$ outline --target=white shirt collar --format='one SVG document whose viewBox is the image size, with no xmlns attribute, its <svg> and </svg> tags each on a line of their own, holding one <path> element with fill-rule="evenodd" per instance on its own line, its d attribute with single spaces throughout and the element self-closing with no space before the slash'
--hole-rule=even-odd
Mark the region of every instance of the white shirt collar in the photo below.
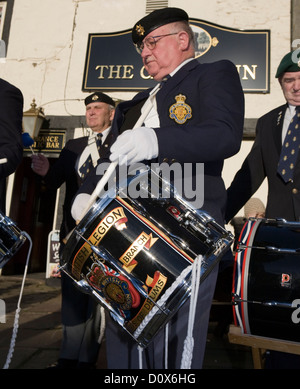
<svg viewBox="0 0 300 389">
<path fill-rule="evenodd" d="M 187 63 L 195 59 L 194 57 L 190 58 L 189 58 L 184 61 L 175 69 L 170 73 L 170 76 L 172 76 L 181 68 Z"/>
<path fill-rule="evenodd" d="M 102 136 L 102 143 L 104 142 L 109 132 L 111 127 L 108 127 L 108 128 L 101 132 Z M 89 140 L 93 140 L 99 133 L 97 132 L 91 131 L 89 135 Z"/>
</svg>

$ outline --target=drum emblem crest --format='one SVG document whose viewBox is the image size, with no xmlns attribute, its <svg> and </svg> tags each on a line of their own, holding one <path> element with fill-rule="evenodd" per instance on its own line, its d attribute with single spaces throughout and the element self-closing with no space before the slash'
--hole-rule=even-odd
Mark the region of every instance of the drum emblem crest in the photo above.
<svg viewBox="0 0 300 389">
<path fill-rule="evenodd" d="M 188 119 L 192 118 L 192 109 L 186 102 L 185 104 L 186 96 L 180 94 L 175 97 L 176 103 L 170 106 L 169 111 L 169 117 L 179 124 L 184 124 Z"/>
<path fill-rule="evenodd" d="M 90 284 L 103 294 L 106 299 L 123 311 L 129 310 L 136 307 L 140 304 L 140 295 L 135 289 L 130 281 L 116 271 L 109 268 L 105 265 L 100 266 L 94 263 L 87 277 Z"/>
<path fill-rule="evenodd" d="M 130 282 L 122 276 L 121 275 L 117 276 L 108 276 L 103 278 L 101 282 L 100 286 L 106 298 L 117 305 L 121 309 L 125 311 L 138 306 L 140 302 L 140 298 L 138 293 L 135 290 Z"/>
</svg>

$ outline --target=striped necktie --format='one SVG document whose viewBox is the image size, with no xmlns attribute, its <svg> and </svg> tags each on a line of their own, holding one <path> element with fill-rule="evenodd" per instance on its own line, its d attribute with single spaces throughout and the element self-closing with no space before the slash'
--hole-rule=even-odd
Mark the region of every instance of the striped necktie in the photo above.
<svg viewBox="0 0 300 389">
<path fill-rule="evenodd" d="M 300 107 L 296 107 L 296 111 L 289 125 L 287 133 L 282 146 L 278 167 L 278 172 L 284 181 L 286 183 L 293 180 L 294 168 L 296 164 L 297 159 L 300 145 L 300 125 L 299 127 L 300 119 Z"/>
<path fill-rule="evenodd" d="M 79 169 L 80 175 L 81 173 L 81 178 L 85 178 L 88 173 L 90 172 L 91 168 L 93 168 L 92 157 L 90 154 L 83 164 Z M 95 137 L 97 149 L 100 156 L 100 149 L 102 142 L 102 134 L 100 133 Z"/>
</svg>

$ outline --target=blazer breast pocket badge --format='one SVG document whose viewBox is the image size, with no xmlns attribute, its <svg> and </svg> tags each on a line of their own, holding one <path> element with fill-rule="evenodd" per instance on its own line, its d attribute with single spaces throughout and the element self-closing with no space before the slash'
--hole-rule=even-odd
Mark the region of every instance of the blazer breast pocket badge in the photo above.
<svg viewBox="0 0 300 389">
<path fill-rule="evenodd" d="M 188 119 L 192 118 L 192 110 L 190 106 L 186 103 L 185 104 L 186 96 L 180 94 L 175 97 L 176 103 L 170 106 L 169 111 L 169 117 L 179 124 L 184 124 Z"/>
</svg>

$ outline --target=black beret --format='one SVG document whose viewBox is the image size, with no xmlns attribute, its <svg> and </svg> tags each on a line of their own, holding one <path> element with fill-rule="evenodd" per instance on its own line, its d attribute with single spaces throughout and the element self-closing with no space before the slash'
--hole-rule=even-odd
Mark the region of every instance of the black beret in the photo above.
<svg viewBox="0 0 300 389">
<path fill-rule="evenodd" d="M 175 22 L 180 21 L 188 21 L 189 18 L 187 13 L 183 10 L 178 8 L 173 8 L 165 8 L 156 10 L 152 12 L 138 21 L 134 26 L 132 30 L 132 39 L 134 44 L 142 41 L 149 33 L 158 28 L 164 25 Z"/>
<path fill-rule="evenodd" d="M 107 95 L 101 92 L 98 92 L 94 93 L 85 98 L 84 103 L 85 101 L 85 105 L 87 105 L 94 102 L 101 102 L 106 103 L 110 105 L 115 106 L 115 103 L 113 99 Z"/>
<path fill-rule="evenodd" d="M 300 63 L 299 50 L 295 50 L 290 52 L 284 56 L 279 65 L 275 76 L 276 78 L 280 77 L 283 73 L 288 72 L 296 72 L 300 71 Z"/>
</svg>

